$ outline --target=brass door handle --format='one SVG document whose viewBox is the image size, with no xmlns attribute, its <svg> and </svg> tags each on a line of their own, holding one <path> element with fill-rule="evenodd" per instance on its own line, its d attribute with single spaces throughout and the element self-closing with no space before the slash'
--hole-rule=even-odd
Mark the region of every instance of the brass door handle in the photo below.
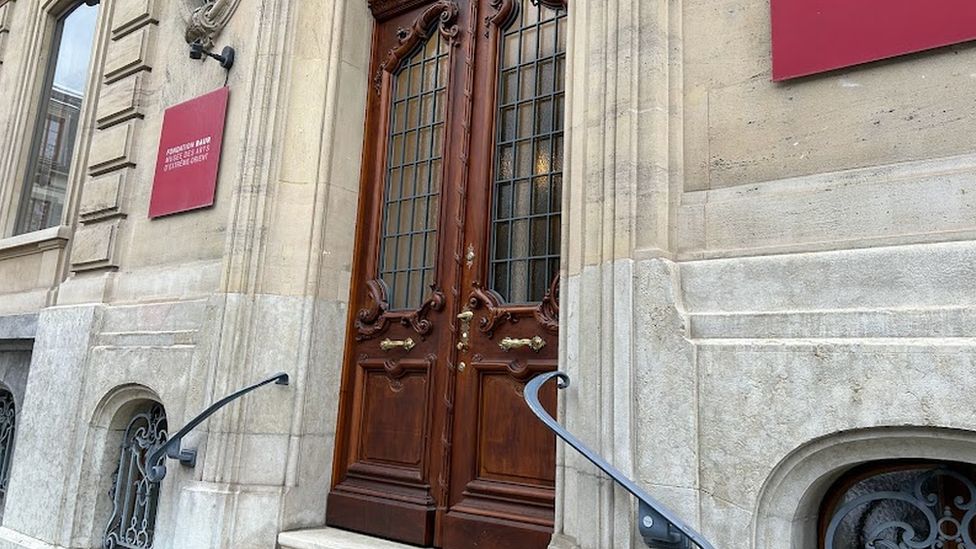
<svg viewBox="0 0 976 549">
<path fill-rule="evenodd" d="M 470 346 L 470 322 L 474 315 L 473 311 L 466 310 L 456 316 L 460 322 L 460 329 L 459 340 L 456 346 L 459 351 L 464 352 L 468 350 Z"/>
<path fill-rule="evenodd" d="M 402 348 L 408 352 L 416 346 L 415 342 L 410 338 L 403 340 L 392 340 L 388 338 L 380 342 L 380 348 L 384 351 L 389 351 L 398 348 Z"/>
<path fill-rule="evenodd" d="M 499 344 L 500 348 L 505 351 L 524 347 L 528 347 L 538 353 L 542 348 L 546 346 L 546 341 L 538 335 L 531 338 L 521 339 L 515 339 L 508 337 L 504 338 Z"/>
</svg>

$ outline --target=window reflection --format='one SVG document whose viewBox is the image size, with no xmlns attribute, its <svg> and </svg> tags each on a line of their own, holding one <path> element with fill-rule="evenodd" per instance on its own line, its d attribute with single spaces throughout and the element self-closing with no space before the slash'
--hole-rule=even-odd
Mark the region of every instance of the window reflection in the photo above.
<svg viewBox="0 0 976 549">
<path fill-rule="evenodd" d="M 69 170 L 80 118 L 95 32 L 98 7 L 83 3 L 76 6 L 58 20 L 52 47 L 52 59 L 42 96 L 40 114 L 32 145 L 30 163 L 15 227 L 15 235 L 55 226 L 61 222 L 67 189 Z"/>
</svg>

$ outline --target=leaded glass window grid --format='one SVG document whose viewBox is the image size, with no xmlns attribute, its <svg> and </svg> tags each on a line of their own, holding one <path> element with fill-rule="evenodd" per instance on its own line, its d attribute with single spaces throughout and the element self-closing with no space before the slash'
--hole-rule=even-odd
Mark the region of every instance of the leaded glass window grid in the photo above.
<svg viewBox="0 0 976 549">
<path fill-rule="evenodd" d="M 489 273 L 492 288 L 508 302 L 514 304 L 540 302 L 559 271 L 561 233 L 561 202 L 563 167 L 563 120 L 565 88 L 565 9 L 558 10 L 539 5 L 535 0 L 516 7 L 517 13 L 500 34 L 496 134 Z"/>
<path fill-rule="evenodd" d="M 420 307 L 434 281 L 442 172 L 449 55 L 449 44 L 439 32 L 435 33 L 404 60 L 393 75 L 390 107 L 380 248 L 379 277 L 386 286 L 388 299 L 392 310 L 403 310 Z"/>
</svg>

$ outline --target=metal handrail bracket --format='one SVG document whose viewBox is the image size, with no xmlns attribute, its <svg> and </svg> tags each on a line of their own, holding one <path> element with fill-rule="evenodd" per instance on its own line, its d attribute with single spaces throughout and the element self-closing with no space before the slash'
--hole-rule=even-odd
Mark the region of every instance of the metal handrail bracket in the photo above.
<svg viewBox="0 0 976 549">
<path fill-rule="evenodd" d="M 146 477 L 151 482 L 160 482 L 166 475 L 167 471 L 164 457 L 179 460 L 181 464 L 193 468 L 196 464 L 197 451 L 193 449 L 185 449 L 181 448 L 183 438 L 196 427 L 226 405 L 265 385 L 272 383 L 279 385 L 289 385 L 289 377 L 287 373 L 281 372 L 268 378 L 237 391 L 212 404 L 188 423 L 162 445 L 155 448 L 150 452 L 146 462 L 149 466 Z"/>
<path fill-rule="evenodd" d="M 581 454 L 639 500 L 638 517 L 638 527 L 646 545 L 653 549 L 691 549 L 693 542 L 701 549 L 715 549 L 713 545 L 661 503 L 568 431 L 551 416 L 541 404 L 538 394 L 541 387 L 551 379 L 557 378 L 557 389 L 566 389 L 570 384 L 570 377 L 562 372 L 556 371 L 542 374 L 532 379 L 525 387 L 524 398 L 532 412 L 555 434 L 575 450 Z"/>
</svg>

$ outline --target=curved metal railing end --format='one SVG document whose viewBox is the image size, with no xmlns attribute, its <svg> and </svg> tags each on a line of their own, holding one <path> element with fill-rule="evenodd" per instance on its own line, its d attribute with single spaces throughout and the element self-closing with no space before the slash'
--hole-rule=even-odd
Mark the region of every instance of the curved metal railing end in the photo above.
<svg viewBox="0 0 976 549">
<path fill-rule="evenodd" d="M 523 397 L 532 411 L 546 426 L 571 447 L 581 454 L 639 500 L 638 525 L 646 544 L 657 549 L 688 549 L 693 542 L 701 549 L 715 549 L 711 543 L 643 489 L 587 446 L 555 420 L 543 407 L 538 396 L 539 389 L 551 379 L 557 378 L 557 389 L 567 389 L 572 381 L 566 373 L 556 371 L 538 375 L 526 384 Z"/>
<path fill-rule="evenodd" d="M 164 457 L 179 460 L 181 464 L 195 468 L 197 452 L 193 449 L 185 449 L 181 448 L 182 439 L 192 430 L 223 407 L 256 389 L 271 383 L 278 385 L 289 385 L 289 375 L 283 371 L 261 381 L 239 390 L 214 403 L 189 422 L 162 445 L 152 450 L 148 457 L 146 462 L 149 466 L 145 477 L 151 482 L 160 482 L 166 475 L 167 471 Z"/>
</svg>

